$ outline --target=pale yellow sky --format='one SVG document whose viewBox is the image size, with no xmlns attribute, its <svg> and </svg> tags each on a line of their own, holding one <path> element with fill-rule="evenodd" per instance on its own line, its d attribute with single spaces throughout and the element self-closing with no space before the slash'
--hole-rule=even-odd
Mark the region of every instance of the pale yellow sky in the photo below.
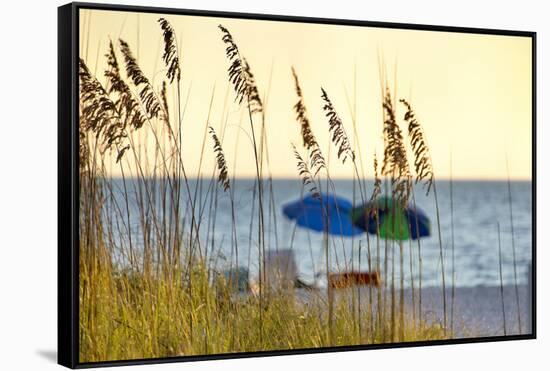
<svg viewBox="0 0 550 371">
<path fill-rule="evenodd" d="M 256 77 L 260 94 L 265 96 L 270 85 L 266 109 L 266 122 L 271 170 L 275 177 L 296 177 L 297 173 L 290 143 L 301 144 L 299 127 L 294 118 L 293 106 L 296 100 L 291 70 L 293 65 L 299 75 L 313 130 L 327 156 L 329 142 L 328 123 L 323 114 L 320 86 L 326 89 L 342 119 L 352 142 L 360 146 L 367 177 L 372 175 L 373 152 L 381 158 L 383 153 L 381 100 L 378 55 L 382 55 L 387 66 L 392 87 L 397 63 L 397 97 L 410 99 L 425 130 L 432 155 L 436 176 L 443 179 L 450 175 L 450 154 L 452 150 L 454 179 L 506 179 L 506 154 L 509 160 L 510 176 L 515 179 L 531 179 L 531 88 L 531 39 L 527 37 L 486 35 L 265 21 L 170 15 L 165 15 L 176 30 L 181 57 L 183 102 L 188 101 L 183 124 L 183 156 L 190 176 L 197 175 L 205 124 L 213 96 L 210 124 L 220 133 L 227 113 L 227 125 L 223 145 L 231 171 L 235 165 L 237 176 L 255 176 L 252 147 L 247 136 L 249 125 L 241 109 L 233 101 L 233 91 L 228 89 L 225 48 L 217 25 L 221 23 L 230 30 L 242 54 L 247 58 Z M 81 41 L 80 55 L 104 83 L 105 57 L 110 36 L 114 41 L 120 37 L 129 43 L 146 75 L 159 87 L 165 74 L 161 56 L 161 31 L 157 21 L 159 14 L 83 10 L 80 17 Z M 352 177 L 352 166 L 338 162 L 331 147 L 330 172 L 332 177 Z M 210 138 L 208 136 L 202 168 L 203 174 L 211 174 L 214 164 Z M 352 118 L 346 92 L 352 105 L 355 99 L 358 137 L 353 136 Z M 169 98 L 175 116 L 174 93 Z M 230 94 L 224 111 L 225 94 Z M 111 172 L 121 174 L 116 165 Z"/>
</svg>

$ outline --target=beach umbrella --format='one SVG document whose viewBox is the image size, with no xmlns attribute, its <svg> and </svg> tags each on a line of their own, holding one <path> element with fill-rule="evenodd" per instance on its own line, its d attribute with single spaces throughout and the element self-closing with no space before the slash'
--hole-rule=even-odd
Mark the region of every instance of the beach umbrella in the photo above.
<svg viewBox="0 0 550 371">
<path fill-rule="evenodd" d="M 371 234 L 377 234 L 377 229 L 381 238 L 388 239 L 399 240 L 416 239 L 430 235 L 430 221 L 426 214 L 417 207 L 410 205 L 404 206 L 400 203 L 389 197 L 381 197 L 362 206 L 354 208 L 351 212 L 351 218 L 354 225 L 366 231 Z"/>
<path fill-rule="evenodd" d="M 322 194 L 318 198 L 310 194 L 305 197 L 295 201 L 288 203 L 283 206 L 283 212 L 285 216 L 291 220 L 295 220 L 298 225 L 316 231 L 323 232 L 325 231 L 333 235 L 352 236 L 364 233 L 364 229 L 354 225 L 351 218 L 351 213 L 353 206 L 350 201 L 333 194 Z"/>
</svg>

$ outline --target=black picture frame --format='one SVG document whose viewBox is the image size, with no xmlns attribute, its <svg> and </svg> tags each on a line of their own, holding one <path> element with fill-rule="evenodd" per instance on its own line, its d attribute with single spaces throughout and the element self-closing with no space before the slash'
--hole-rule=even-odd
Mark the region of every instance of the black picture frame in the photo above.
<svg viewBox="0 0 550 371">
<path fill-rule="evenodd" d="M 82 368 L 104 366 L 114 366 L 253 357 L 258 357 L 390 348 L 426 346 L 536 339 L 536 170 L 536 102 L 537 98 L 536 71 L 536 32 L 396 23 L 289 16 L 164 8 L 122 5 L 113 5 L 75 2 L 58 7 L 58 363 L 69 368 Z M 78 120 L 78 63 L 79 9 L 87 9 L 215 17 L 323 24 L 374 27 L 394 29 L 437 31 L 444 32 L 518 36 L 531 38 L 532 42 L 532 256 L 532 290 L 531 294 L 532 330 L 531 334 L 413 342 L 271 351 L 146 359 L 139 359 L 85 363 L 79 361 L 78 312 L 79 277 L 78 194 Z"/>
</svg>

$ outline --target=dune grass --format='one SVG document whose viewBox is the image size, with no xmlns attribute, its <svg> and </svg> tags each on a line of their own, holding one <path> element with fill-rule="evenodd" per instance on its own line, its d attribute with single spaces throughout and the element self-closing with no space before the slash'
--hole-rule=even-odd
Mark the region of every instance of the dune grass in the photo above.
<svg viewBox="0 0 550 371">
<path fill-rule="evenodd" d="M 381 240 L 378 234 L 371 247 L 369 238 L 359 242 L 359 261 L 366 261 L 370 270 L 383 271 L 387 279 L 391 267 L 391 284 L 385 279 L 382 287 L 370 287 L 365 291 L 355 289 L 306 291 L 270 287 L 265 277 L 265 257 L 271 238 L 268 231 L 276 228 L 276 209 L 271 181 L 265 123 L 266 98 L 261 99 L 251 68 L 227 28 L 220 25 L 221 45 L 225 46 L 229 67 L 228 81 L 244 114 L 252 142 L 256 173 L 253 193 L 252 220 L 237 220 L 234 208 L 234 175 L 229 174 L 231 166 L 224 152 L 223 134 L 227 121 L 217 131 L 208 119 L 203 129 L 203 151 L 210 135 L 216 164 L 210 179 L 199 178 L 193 193 L 182 153 L 183 117 L 187 106 L 181 96 L 181 71 L 175 31 L 167 20 L 160 18 L 159 23 L 163 36 L 166 73 L 159 90 L 143 73 L 127 42 L 120 40 L 109 43 L 105 85 L 89 70 L 84 60 L 80 59 L 80 214 L 79 337 L 81 362 L 276 350 L 443 339 L 448 336 L 445 325 L 423 314 L 421 306 L 422 275 L 420 270 L 417 301 L 413 285 L 412 309 L 406 306 L 404 298 L 403 245 Z M 386 194 L 405 205 L 412 193 L 413 175 L 407 159 L 406 143 L 398 123 L 395 99 L 384 80 L 382 92 L 385 149 L 381 172 L 389 184 Z M 304 155 L 292 144 L 297 163 L 297 174 L 303 181 L 302 193 L 336 192 L 329 168 L 311 127 L 297 73 L 292 68 L 297 103 L 293 108 L 302 138 Z M 382 192 L 376 157 L 373 171 L 375 185 L 369 197 L 359 151 L 359 162 L 343 123 L 326 90 L 320 90 L 332 142 L 342 163 L 349 159 L 353 167 L 352 177 L 357 184 L 362 203 L 376 199 Z M 428 193 L 435 182 L 425 138 L 408 102 L 401 101 L 408 109 L 403 120 L 409 124 L 409 134 L 415 155 L 416 181 L 424 181 Z M 239 277 L 222 273 L 239 266 L 239 255 L 248 257 L 248 267 L 251 271 L 251 249 L 257 249 L 257 294 L 235 290 Z M 214 241 L 218 200 L 224 193 L 231 200 L 231 238 L 224 242 Z M 323 251 L 326 276 L 335 268 L 329 263 L 334 253 L 325 232 Z M 238 244 L 236 225 L 250 222 L 248 245 Z M 398 286 L 395 278 L 395 248 L 399 249 L 401 279 Z M 114 166 L 120 169 L 122 185 L 110 177 L 107 169 Z M 167 96 L 168 89 L 172 91 L 176 107 L 171 111 Z M 143 149 L 147 138 L 154 138 L 154 149 Z M 198 193 L 199 183 L 206 183 L 206 194 Z M 419 270 L 421 266 L 421 247 L 418 241 Z M 381 246 L 386 252 L 381 262 Z"/>
<path fill-rule="evenodd" d="M 81 254 L 80 293 L 80 361 L 85 362 L 241 352 L 294 349 L 380 343 L 389 342 L 383 335 L 392 333 L 390 321 L 381 323 L 367 314 L 358 319 L 351 305 L 351 295 L 344 294 L 339 300 L 335 300 L 331 340 L 327 335 L 326 314 L 326 297 L 320 292 L 311 292 L 300 295 L 284 290 L 264 292 L 262 303 L 262 319 L 259 315 L 260 297 L 236 293 L 225 277 L 220 275 L 209 278 L 207 269 L 200 263 L 195 264 L 192 274 L 194 289 L 189 296 L 188 282 L 175 278 L 186 276 L 180 267 L 166 267 L 162 274 L 146 273 L 131 269 L 116 269 L 110 263 L 111 257 L 104 247 L 99 247 L 97 253 Z M 403 341 L 428 340 L 445 338 L 443 329 L 439 324 L 425 323 L 421 326 L 407 319 L 404 328 L 397 328 L 398 332 L 403 334 Z M 357 320 L 362 322 L 363 334 L 357 331 Z M 188 316 L 193 318 L 191 327 Z M 260 320 L 262 324 L 262 335 L 260 331 Z"/>
</svg>

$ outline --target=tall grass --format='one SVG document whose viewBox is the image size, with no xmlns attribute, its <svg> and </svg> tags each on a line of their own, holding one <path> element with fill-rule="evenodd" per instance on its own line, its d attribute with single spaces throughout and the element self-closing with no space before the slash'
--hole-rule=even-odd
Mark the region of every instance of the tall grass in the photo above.
<svg viewBox="0 0 550 371">
<path fill-rule="evenodd" d="M 502 255 L 501 238 L 500 223 L 497 222 L 498 247 L 498 251 L 499 259 L 498 257 L 499 267 L 500 289 L 502 316 L 503 335 L 506 336 L 507 332 L 506 317 L 505 303 L 504 294 L 503 275 L 502 271 L 503 259 Z"/>
<path fill-rule="evenodd" d="M 267 92 L 262 100 L 252 70 L 228 29 L 220 25 L 221 39 L 229 63 L 227 83 L 248 122 L 242 129 L 250 136 L 256 173 L 253 190 L 252 220 L 243 220 L 235 211 L 235 164 L 231 173 L 224 140 L 227 112 L 219 136 L 210 120 L 211 102 L 203 132 L 200 168 L 203 154 L 214 156 L 215 164 L 210 177 L 198 179 L 193 192 L 182 150 L 182 139 L 185 134 L 184 116 L 191 88 L 182 96 L 181 52 L 174 30 L 168 20 L 161 18 L 159 24 L 163 42 L 162 57 L 165 73 L 158 87 L 144 74 L 127 41 L 110 42 L 106 55 L 105 85 L 92 73 L 82 58 L 79 64 L 80 92 L 80 218 L 79 333 L 81 362 L 286 349 L 437 339 L 444 338 L 445 329 L 429 319 L 410 320 L 404 300 L 403 244 L 399 245 L 401 257 L 399 321 L 396 317 L 395 285 L 392 279 L 391 306 L 386 305 L 387 292 L 379 288 L 368 287 L 368 311 L 361 304 L 362 291 L 334 290 L 327 284 L 326 291 L 307 291 L 297 296 L 293 288 L 276 288 L 266 278 L 265 259 L 271 240 L 268 231 L 277 229 L 276 208 L 269 166 L 269 148 L 265 129 Z M 304 191 L 321 198 L 323 192 L 336 191 L 329 168 L 312 128 L 297 73 L 292 69 L 297 102 L 293 109 L 299 126 L 305 157 L 292 145 Z M 412 184 L 403 136 L 399 127 L 391 93 L 387 90 L 383 99 L 385 148 L 382 174 L 391 178 L 391 197 L 406 205 L 411 192 Z M 363 203 L 377 199 L 382 192 L 377 160 L 373 163 L 375 182 L 370 198 L 367 194 L 366 183 L 342 120 L 326 91 L 321 89 L 321 103 L 329 124 L 327 129 L 342 165 L 350 160 Z M 252 290 L 239 292 L 242 249 L 235 226 L 249 222 L 248 271 L 252 268 L 251 249 L 258 248 L 257 282 L 247 282 Z M 228 197 L 231 210 L 231 238 L 229 242 L 216 240 L 217 211 L 221 197 Z M 376 233 L 376 257 L 368 239 L 359 241 L 359 270 L 365 244 L 368 271 L 382 271 L 380 236 Z M 326 276 L 334 270 L 329 236 L 325 231 L 323 246 Z M 113 165 L 120 169 L 120 184 L 111 174 Z M 383 270 L 388 274 L 388 251 L 387 247 Z M 207 151 L 207 135 L 212 139 L 211 152 Z M 174 97 L 175 107 L 168 104 L 168 95 Z M 375 312 L 373 290 L 377 290 Z M 264 166 L 269 176 L 265 182 Z M 147 146 L 150 137 L 154 146 Z M 267 196 L 264 182 L 269 185 Z"/>
<path fill-rule="evenodd" d="M 228 29 L 221 25 L 218 25 L 223 35 L 222 40 L 226 45 L 226 55 L 230 63 L 228 70 L 228 74 L 229 82 L 233 85 L 235 92 L 235 99 L 239 104 L 246 103 L 253 145 L 253 151 L 255 162 L 257 187 L 258 193 L 258 247 L 259 251 L 258 258 L 258 265 L 260 282 L 259 289 L 259 308 L 260 324 L 259 329 L 261 343 L 263 340 L 263 324 L 262 320 L 263 306 L 262 301 L 266 278 L 265 273 L 262 269 L 265 265 L 265 248 L 263 190 L 263 181 L 261 169 L 263 162 L 263 152 L 259 155 L 259 146 L 256 136 L 253 117 L 254 114 L 263 112 L 263 105 L 256 84 L 254 76 L 248 63 L 241 54 L 237 45 Z M 260 145 L 264 142 L 262 138 Z"/>
<path fill-rule="evenodd" d="M 450 194 L 450 206 L 451 228 L 451 278 L 452 282 L 451 295 L 451 310 L 450 314 L 451 338 L 454 334 L 454 324 L 455 294 L 456 282 L 455 259 L 455 240 L 454 217 L 453 176 L 453 172 L 452 153 L 450 159 L 450 180 L 449 184 Z"/>
<path fill-rule="evenodd" d="M 447 310 L 445 268 L 444 251 L 442 239 L 441 226 L 440 210 L 432 159 L 423 128 L 422 128 L 410 103 L 404 99 L 399 100 L 406 108 L 404 119 L 408 124 L 408 133 L 410 141 L 410 145 L 414 153 L 414 165 L 416 173 L 416 178 L 415 183 L 422 182 L 428 196 L 431 189 L 433 192 L 436 210 L 436 216 L 437 234 L 439 245 L 439 261 L 441 265 L 442 298 L 443 320 L 443 328 L 447 331 Z M 420 244 L 419 246 L 419 257 L 420 255 Z M 416 209 L 416 200 L 414 206 Z"/>
<path fill-rule="evenodd" d="M 515 241 L 514 225 L 513 206 L 513 202 L 511 184 L 509 172 L 509 168 L 508 159 L 506 155 L 507 184 L 508 196 L 509 212 L 510 220 L 511 238 L 512 252 L 513 264 L 515 297 L 516 301 L 517 320 L 519 333 L 522 333 L 522 324 L 520 307 L 519 290 L 518 286 L 517 265 L 517 261 Z"/>
</svg>

